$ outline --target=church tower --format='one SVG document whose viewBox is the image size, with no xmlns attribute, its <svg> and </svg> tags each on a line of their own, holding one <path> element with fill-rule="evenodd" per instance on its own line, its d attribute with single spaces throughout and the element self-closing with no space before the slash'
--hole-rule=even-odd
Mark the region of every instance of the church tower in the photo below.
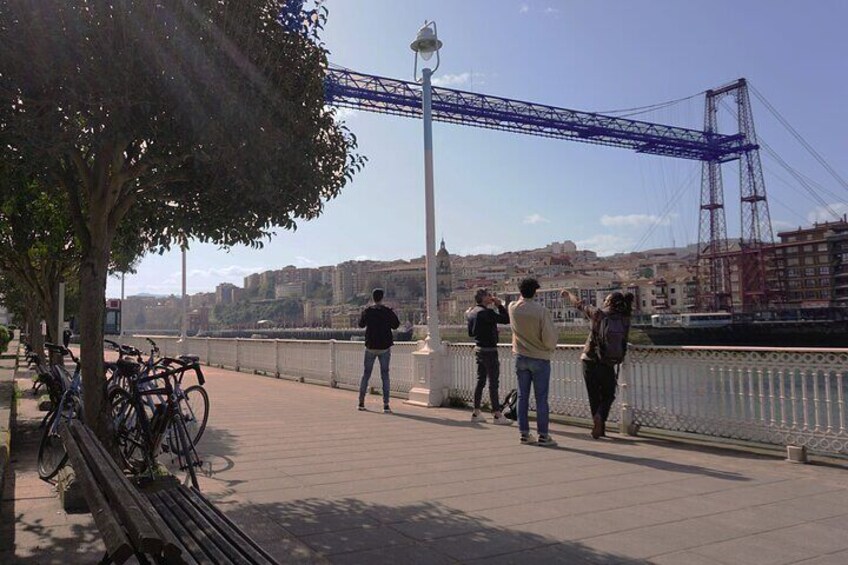
<svg viewBox="0 0 848 565">
<path fill-rule="evenodd" d="M 444 240 L 442 238 L 440 248 L 436 255 L 437 261 L 437 292 L 439 296 L 447 296 L 451 293 L 452 287 L 452 278 L 450 262 L 450 255 L 445 246 Z"/>
</svg>

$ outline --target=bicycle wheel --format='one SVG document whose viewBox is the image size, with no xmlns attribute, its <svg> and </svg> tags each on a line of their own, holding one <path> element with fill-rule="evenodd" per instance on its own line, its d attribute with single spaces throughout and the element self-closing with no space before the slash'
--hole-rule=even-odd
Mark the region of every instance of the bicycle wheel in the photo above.
<svg viewBox="0 0 848 565">
<path fill-rule="evenodd" d="M 193 385 L 183 390 L 179 400 L 179 409 L 183 417 L 188 435 L 193 445 L 197 445 L 201 438 L 205 430 L 208 420 L 210 403 L 208 394 L 202 386 L 198 385 Z"/>
<path fill-rule="evenodd" d="M 186 423 L 180 412 L 175 412 L 172 428 L 176 430 L 176 437 L 173 443 L 177 444 L 176 452 L 180 463 L 180 467 L 188 472 L 189 479 L 193 487 L 199 491 L 199 485 L 196 474 L 196 468 L 202 464 L 198 457 L 194 444 L 190 441 L 186 427 Z"/>
<path fill-rule="evenodd" d="M 57 418 L 64 418 L 68 420 L 79 417 L 80 411 L 79 401 L 75 398 L 71 397 L 64 401 L 64 406 L 58 408 L 50 414 L 42 433 L 37 458 L 37 465 L 39 477 L 44 480 L 51 480 L 67 462 L 68 455 L 63 442 L 58 432 Z"/>
<path fill-rule="evenodd" d="M 39 477 L 43 480 L 47 481 L 53 478 L 67 461 L 68 456 L 61 438 L 56 431 L 54 424 L 61 411 L 55 410 L 50 415 L 46 425 L 43 430 L 37 457 L 37 465 Z"/>
<path fill-rule="evenodd" d="M 148 455 L 145 448 L 144 433 L 137 409 L 130 394 L 126 390 L 115 388 L 108 393 L 108 399 L 119 452 L 126 468 L 132 472 L 137 473 L 144 471 L 148 464 Z"/>
</svg>

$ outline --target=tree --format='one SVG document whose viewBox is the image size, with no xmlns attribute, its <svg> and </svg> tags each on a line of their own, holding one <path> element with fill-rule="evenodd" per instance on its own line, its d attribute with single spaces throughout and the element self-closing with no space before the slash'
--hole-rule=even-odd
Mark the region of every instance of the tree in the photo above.
<svg viewBox="0 0 848 565">
<path fill-rule="evenodd" d="M 70 219 L 66 213 L 67 200 L 61 192 L 49 189 L 29 169 L 27 156 L 6 149 L 0 150 L 0 269 L 17 291 L 17 298 L 23 301 L 30 332 L 30 341 L 35 353 L 40 356 L 42 351 L 41 332 L 36 330 L 40 320 L 44 318 L 51 341 L 60 343 L 62 329 L 59 325 L 59 283 L 77 277 L 74 268 L 78 263 L 77 248 Z"/>
<path fill-rule="evenodd" d="M 335 197 L 365 162 L 355 152 L 356 140 L 324 106 L 323 78 L 327 63 L 326 50 L 317 38 L 327 15 L 323 8 L 301 11 L 302 2 L 277 0 L 116 0 L 112 2 L 0 0 L 0 49 L 5 63 L 0 74 L 0 128 L 7 146 L 28 148 L 51 160 L 49 177 L 65 191 L 80 248 L 80 316 L 85 420 L 102 437 L 108 437 L 108 409 L 103 388 L 102 332 L 106 281 L 110 252 L 120 226 L 129 220 L 148 248 L 168 249 L 174 242 L 211 241 L 224 246 L 239 244 L 258 246 L 278 228 L 295 229 L 297 220 L 318 217 L 326 200 Z"/>
</svg>

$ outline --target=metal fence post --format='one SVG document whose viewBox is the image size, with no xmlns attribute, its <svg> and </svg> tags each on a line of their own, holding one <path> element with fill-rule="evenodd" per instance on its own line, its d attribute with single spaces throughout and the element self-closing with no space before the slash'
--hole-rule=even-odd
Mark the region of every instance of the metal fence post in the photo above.
<svg viewBox="0 0 848 565">
<path fill-rule="evenodd" d="M 338 387 L 337 376 L 336 339 L 330 339 L 330 385 L 333 389 Z"/>
<path fill-rule="evenodd" d="M 632 368 L 632 364 L 627 357 L 619 367 L 619 373 L 618 377 L 621 394 L 620 407 L 620 433 L 633 436 L 638 435 L 638 425 L 633 422 L 633 416 L 632 393 L 630 383 L 630 373 Z"/>
<path fill-rule="evenodd" d="M 240 344 L 241 340 L 240 338 L 236 338 L 235 340 L 236 344 L 236 365 L 235 369 L 236 371 L 240 371 L 241 363 L 241 349 Z"/>
<path fill-rule="evenodd" d="M 283 368 L 281 354 L 282 343 L 279 339 L 275 339 L 275 355 L 276 375 L 279 379 L 283 373 Z"/>
<path fill-rule="evenodd" d="M 211 366 L 211 345 L 210 338 L 206 337 L 208 338 L 205 338 L 206 348 L 206 358 L 205 360 L 206 364 Z"/>
</svg>

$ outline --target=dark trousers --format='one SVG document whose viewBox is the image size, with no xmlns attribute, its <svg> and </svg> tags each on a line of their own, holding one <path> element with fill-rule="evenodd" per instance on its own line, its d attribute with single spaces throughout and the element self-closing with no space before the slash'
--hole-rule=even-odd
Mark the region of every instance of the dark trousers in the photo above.
<svg viewBox="0 0 848 565">
<path fill-rule="evenodd" d="M 485 388 L 488 378 L 490 400 L 492 412 L 496 412 L 500 411 L 499 397 L 499 360 L 497 351 L 475 351 L 478 378 L 476 387 L 474 393 L 474 408 L 479 409 L 481 405 L 483 389 Z"/>
<path fill-rule="evenodd" d="M 608 418 L 610 410 L 615 399 L 615 394 L 617 386 L 617 375 L 615 366 L 608 365 L 595 361 L 583 360 L 583 373 L 591 410 L 592 416 L 599 415 L 605 423 Z"/>
</svg>

